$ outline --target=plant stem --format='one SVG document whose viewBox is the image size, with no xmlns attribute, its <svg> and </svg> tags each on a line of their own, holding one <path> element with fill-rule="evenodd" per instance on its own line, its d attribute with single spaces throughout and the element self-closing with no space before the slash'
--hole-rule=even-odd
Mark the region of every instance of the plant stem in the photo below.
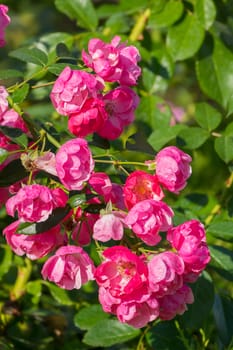
<svg viewBox="0 0 233 350">
<path fill-rule="evenodd" d="M 144 166 L 148 167 L 148 165 L 142 162 L 136 162 L 126 161 L 110 160 L 95 160 L 96 163 L 98 163 L 111 164 L 115 166 L 125 165 L 129 165 Z"/>
<path fill-rule="evenodd" d="M 26 258 L 25 261 L 25 266 L 19 266 L 18 268 L 18 272 L 17 276 L 16 281 L 10 294 L 10 299 L 13 301 L 15 301 L 21 298 L 25 291 L 26 287 L 26 285 L 30 277 L 32 269 L 31 261 L 30 260 Z"/>
<path fill-rule="evenodd" d="M 140 15 L 135 25 L 132 30 L 130 35 L 129 38 L 132 41 L 137 41 L 140 37 L 145 27 L 147 21 L 151 13 L 150 9 L 148 8 Z"/>
</svg>

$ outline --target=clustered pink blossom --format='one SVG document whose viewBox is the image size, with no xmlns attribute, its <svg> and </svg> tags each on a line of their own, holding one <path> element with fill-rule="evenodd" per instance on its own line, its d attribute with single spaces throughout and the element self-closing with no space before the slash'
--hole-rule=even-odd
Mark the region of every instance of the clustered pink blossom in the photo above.
<svg viewBox="0 0 233 350">
<path fill-rule="evenodd" d="M 119 321 L 140 329 L 156 319 L 169 320 L 184 313 L 188 304 L 193 303 L 194 297 L 189 284 L 195 282 L 210 260 L 204 227 L 198 220 L 190 220 L 177 226 L 173 222 L 174 212 L 166 202 L 165 191 L 169 191 L 177 194 L 184 189 L 191 174 L 191 156 L 174 146 L 169 146 L 159 151 L 153 160 L 141 164 L 148 167 L 147 171 L 137 170 L 126 176 L 126 180 L 121 182 L 102 171 L 95 171 L 95 166 L 98 160 L 94 161 L 89 143 L 84 137 L 95 132 L 101 137 L 111 140 L 118 138 L 127 126 L 133 122 L 134 114 L 140 99 L 131 87 L 137 83 L 141 70 L 138 64 L 140 57 L 137 48 L 120 42 L 120 38 L 116 35 L 109 44 L 97 39 L 91 39 L 88 46 L 88 53 L 82 52 L 83 63 L 93 72 L 76 70 L 66 67 L 60 74 L 53 87 L 50 97 L 54 107 L 58 113 L 68 118 L 68 129 L 74 136 L 59 147 L 56 153 L 46 149 L 39 150 L 38 142 L 29 147 L 29 152 L 22 153 L 18 145 L 0 132 L 0 148 L 10 154 L 0 165 L 0 170 L 4 169 L 10 162 L 19 157 L 27 170 L 31 172 L 31 176 L 9 186 L 0 188 L 0 206 L 5 203 L 7 214 L 15 219 L 3 231 L 6 241 L 15 253 L 33 260 L 42 258 L 46 259 L 42 269 L 42 276 L 60 287 L 68 290 L 81 288 L 83 284 L 95 280 L 98 286 L 99 299 L 104 311 L 115 315 Z M 8 105 L 8 91 L 0 85 L 0 126 L 19 129 L 30 137 L 30 133 L 22 117 Z M 97 245 L 101 261 L 96 267 L 91 257 L 84 249 L 94 241 Z M 6 24 L 6 6 L 0 5 L 0 24 L 4 17 L 3 28 Z M 36 176 L 40 171 L 50 174 L 46 183 Z M 27 234 L 27 227 L 40 228 L 35 234 Z M 56 216 L 59 212 L 58 222 L 50 224 Z"/>
<path fill-rule="evenodd" d="M 7 15 L 8 11 L 8 7 L 6 5 L 0 4 L 0 47 L 2 47 L 6 44 L 5 39 L 5 28 L 9 25 L 10 21 L 11 21 L 9 16 Z"/>
</svg>

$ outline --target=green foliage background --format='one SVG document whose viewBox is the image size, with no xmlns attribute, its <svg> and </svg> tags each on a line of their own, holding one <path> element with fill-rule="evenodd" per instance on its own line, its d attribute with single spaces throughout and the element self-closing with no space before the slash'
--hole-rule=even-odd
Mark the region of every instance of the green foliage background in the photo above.
<svg viewBox="0 0 233 350">
<path fill-rule="evenodd" d="M 13 255 L 2 236 L 0 240 L 0 346 L 1 350 L 16 349 L 54 350 L 87 349 L 136 350 L 233 349 L 233 285 L 233 138 L 233 0 L 133 0 L 100 1 L 82 0 L 45 0 L 37 2 L 30 0 L 9 0 L 2 3 L 8 5 L 12 23 L 7 29 L 7 46 L 1 49 L 0 70 L 0 84 L 8 87 L 12 100 L 12 106 L 30 120 L 38 133 L 43 127 L 50 141 L 49 148 L 53 147 L 54 139 L 61 141 L 69 138 L 65 119 L 56 114 L 49 99 L 52 83 L 66 64 L 76 68 L 81 66 L 80 52 L 92 37 L 99 37 L 108 42 L 116 34 L 139 48 L 142 58 L 141 65 L 143 73 L 136 89 L 141 98 L 135 123 L 116 141 L 111 144 L 111 150 L 119 151 L 119 160 L 138 160 L 153 159 L 156 152 L 166 145 L 175 144 L 193 157 L 193 173 L 186 189 L 178 196 L 170 195 L 168 199 L 175 211 L 175 225 L 195 217 L 205 223 L 212 258 L 207 270 L 193 287 L 195 302 L 184 315 L 168 322 L 156 322 L 143 330 L 136 330 L 120 323 L 102 311 L 98 303 L 95 284 L 89 283 L 79 291 L 68 292 L 40 279 L 40 274 L 43 258 L 37 264 Z M 15 163 L 0 173 L 0 186 L 4 187 L 24 177 L 26 173 L 20 164 Z M 181 122 L 171 125 L 172 105 L 184 108 L 184 116 Z M 10 221 L 3 207 L 0 212 L 0 229 L 4 228 Z M 21 135 L 10 134 L 12 140 L 24 147 L 28 143 Z M 99 144 L 100 140 L 96 140 L 92 151 L 107 145 Z M 95 247 L 90 247 L 90 252 L 94 256 Z M 1 162 L 7 155 L 0 153 Z"/>
</svg>

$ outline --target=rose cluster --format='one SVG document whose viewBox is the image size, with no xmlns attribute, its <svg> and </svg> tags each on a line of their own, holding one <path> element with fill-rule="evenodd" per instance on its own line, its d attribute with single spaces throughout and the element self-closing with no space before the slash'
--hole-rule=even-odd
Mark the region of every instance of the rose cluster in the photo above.
<svg viewBox="0 0 233 350">
<path fill-rule="evenodd" d="M 95 161 L 85 136 L 94 132 L 110 140 L 117 138 L 134 119 L 134 112 L 139 102 L 139 98 L 130 86 L 135 85 L 140 74 L 138 63 L 140 56 L 136 47 L 121 43 L 119 37 L 114 37 L 109 45 L 98 39 L 91 39 L 88 46 L 88 54 L 83 50 L 82 57 L 84 63 L 92 73 L 82 70 L 73 70 L 67 66 L 58 77 L 51 92 L 51 100 L 58 113 L 68 117 L 68 128 L 75 137 L 62 144 L 56 153 L 40 151 L 36 142 L 30 146 L 30 151 L 27 155 L 16 149 L 15 157 L 21 156 L 22 162 L 33 176 L 7 189 L 6 210 L 8 214 L 17 219 L 3 230 L 4 236 L 14 252 L 19 255 L 26 255 L 30 260 L 48 256 L 42 268 L 42 276 L 65 289 L 78 289 L 85 283 L 92 280 L 96 281 L 103 310 L 116 316 L 120 321 L 139 328 L 156 319 L 169 320 L 178 314 L 182 314 L 194 300 L 189 284 L 195 282 L 210 260 L 210 255 L 203 226 L 198 220 L 190 220 L 177 226 L 173 225 L 174 210 L 164 201 L 166 190 L 176 194 L 184 189 L 191 174 L 191 157 L 175 146 L 169 146 L 158 152 L 153 160 L 141 164 L 147 171 L 137 169 L 127 176 L 124 183 L 115 183 L 107 173 L 95 171 Z M 0 87 L 0 125 L 18 128 L 24 132 L 30 134 L 22 118 L 8 106 L 8 93 L 4 87 Z M 24 225 L 45 225 L 56 212 L 64 210 L 67 214 L 56 225 L 32 235 L 28 235 L 23 230 Z M 85 246 L 96 241 L 101 262 L 94 262 L 85 250 Z M 11 151 L 18 147 L 5 136 L 0 134 L 1 148 Z M 37 174 L 42 171 L 53 176 L 53 180 L 45 185 Z M 69 199 L 74 193 L 81 200 L 72 205 Z M 106 91 L 105 82 L 110 86 L 115 83 L 114 89 Z M 11 155 L 0 167 L 4 168 L 12 159 Z M 29 154 L 32 150 L 36 152 L 31 159 Z M 29 157 L 30 169 L 26 164 Z M 89 208 L 99 209 L 93 211 Z"/>
</svg>

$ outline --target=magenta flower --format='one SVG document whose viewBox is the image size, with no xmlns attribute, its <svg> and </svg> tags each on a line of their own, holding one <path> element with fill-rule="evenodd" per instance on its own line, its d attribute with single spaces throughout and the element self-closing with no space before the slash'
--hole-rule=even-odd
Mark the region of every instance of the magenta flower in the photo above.
<svg viewBox="0 0 233 350">
<path fill-rule="evenodd" d="M 176 227 L 170 229 L 167 235 L 167 239 L 177 251 L 179 255 L 183 260 L 185 264 L 185 272 L 199 274 L 206 266 L 210 260 L 210 253 L 208 247 L 206 243 L 206 236 L 203 224 L 196 220 L 190 220 Z"/>
<path fill-rule="evenodd" d="M 156 297 L 160 297 L 169 294 L 173 294 L 177 290 L 182 287 L 183 283 L 184 263 L 182 259 L 176 254 L 169 251 L 167 251 L 162 253 L 154 255 L 154 257 L 150 260 L 148 264 L 148 268 L 149 274 L 148 273 L 149 284 L 150 290 L 155 293 Z"/>
<path fill-rule="evenodd" d="M 45 186 L 37 184 L 27 185 L 23 187 L 18 191 L 16 195 L 8 199 L 6 203 L 6 208 L 8 215 L 14 216 L 17 211 L 20 221 L 29 222 L 41 222 L 47 220 L 49 216 L 52 212 L 55 207 L 57 207 L 55 199 L 53 196 L 52 190 Z"/>
<path fill-rule="evenodd" d="M 86 140 L 80 138 L 76 138 L 68 141 L 61 146 L 56 155 L 56 168 L 58 176 L 60 180 L 65 187 L 70 190 L 81 190 L 84 186 L 85 182 L 89 180 L 94 167 L 94 162 Z"/>
<path fill-rule="evenodd" d="M 159 231 L 167 231 L 171 227 L 172 223 L 172 218 L 174 214 L 172 210 L 168 205 L 161 201 L 151 200 L 153 199 L 148 199 L 137 203 L 131 208 L 126 217 L 125 222 L 126 225 L 133 230 L 137 237 L 139 237 L 142 241 L 151 246 L 156 244 L 162 239 L 159 235 Z"/>
<path fill-rule="evenodd" d="M 144 171 L 140 170 L 136 170 L 129 175 L 126 180 L 124 187 L 124 197 L 125 203 L 127 208 L 130 209 L 137 203 L 143 200 L 148 199 L 161 200 L 164 196 L 163 192 L 155 175 L 151 175 Z"/>
<path fill-rule="evenodd" d="M 173 294 L 169 295 L 165 295 L 164 297 L 158 299 L 159 304 L 160 306 L 159 317 L 163 320 L 170 320 L 174 318 L 177 314 L 182 315 L 187 309 L 187 305 L 185 304 L 192 304 L 194 301 L 194 297 L 191 288 L 186 285 L 183 285 L 182 287 Z"/>
<path fill-rule="evenodd" d="M 78 137 L 84 137 L 99 130 L 100 130 L 107 118 L 107 114 L 104 107 L 104 103 L 102 99 L 98 98 L 89 98 L 82 107 L 79 112 L 71 114 L 68 121 L 68 128 L 72 134 Z"/>
<path fill-rule="evenodd" d="M 5 36 L 5 28 L 9 25 L 10 21 L 11 21 L 9 16 L 7 15 L 8 9 L 8 7 L 6 5 L 0 4 L 0 47 L 3 47 L 6 43 L 4 38 Z"/>
<path fill-rule="evenodd" d="M 57 111 L 59 113 L 66 116 L 69 116 L 73 113 L 78 113 L 81 109 L 86 101 L 90 98 L 96 98 L 99 92 L 103 87 L 102 82 L 93 75 L 84 71 L 74 70 L 67 66 L 61 73 L 57 79 L 53 87 L 50 97 L 54 107 Z"/>
<path fill-rule="evenodd" d="M 39 234 L 31 235 L 20 234 L 16 232 L 18 227 L 20 223 L 20 219 L 8 225 L 3 231 L 3 235 L 4 234 L 7 242 L 11 248 L 17 255 L 21 256 L 25 254 L 29 259 L 34 260 L 44 257 L 58 247 L 62 245 L 66 244 L 67 239 L 66 235 L 62 235 L 60 224 L 47 231 Z"/>
<path fill-rule="evenodd" d="M 79 245 L 83 246 L 88 245 L 91 241 L 92 236 L 93 232 L 93 227 L 95 223 L 99 217 L 99 214 L 94 214 L 86 212 L 82 212 L 81 208 L 78 208 L 75 214 L 75 220 L 73 224 L 72 235 L 72 237 L 73 241 Z"/>
<path fill-rule="evenodd" d="M 193 160 L 190 156 L 174 146 L 169 146 L 159 151 L 155 158 L 156 164 L 156 172 L 159 182 L 167 189 L 172 192 L 177 193 L 183 189 L 187 185 L 187 180 L 191 174 L 191 167 L 189 163 Z"/>
<path fill-rule="evenodd" d="M 105 122 L 101 128 L 97 132 L 100 136 L 112 140 L 118 138 L 121 134 L 126 126 L 132 123 L 135 117 L 134 112 L 139 102 L 139 98 L 135 92 L 126 86 L 122 86 L 108 92 L 103 98 L 105 105 L 105 109 L 108 116 Z"/>
<path fill-rule="evenodd" d="M 8 102 L 7 98 L 9 94 L 8 93 L 5 87 L 4 86 L 0 86 L 0 117 L 1 119 L 1 115 L 8 109 Z M 1 4 L 0 6 L 1 8 Z"/>
<path fill-rule="evenodd" d="M 140 59 L 139 53 L 136 47 L 132 46 L 126 46 L 125 43 L 120 43 L 120 37 L 116 36 L 112 40 L 110 44 L 105 43 L 99 39 L 90 39 L 88 46 L 88 54 L 83 50 L 82 54 L 82 58 L 85 64 L 89 67 L 93 69 L 97 75 L 98 75 L 106 81 L 111 82 L 117 82 L 120 84 L 129 86 L 136 84 L 137 79 L 141 73 L 141 69 L 137 64 Z"/>
<path fill-rule="evenodd" d="M 42 269 L 42 275 L 44 279 L 48 279 L 56 284 L 60 287 L 68 290 L 75 289 L 80 289 L 82 285 L 89 281 L 94 279 L 94 275 L 95 269 L 94 265 L 92 261 L 86 252 L 80 247 L 68 245 L 62 247 L 57 250 L 55 255 L 50 257 L 45 263 Z"/>
</svg>

